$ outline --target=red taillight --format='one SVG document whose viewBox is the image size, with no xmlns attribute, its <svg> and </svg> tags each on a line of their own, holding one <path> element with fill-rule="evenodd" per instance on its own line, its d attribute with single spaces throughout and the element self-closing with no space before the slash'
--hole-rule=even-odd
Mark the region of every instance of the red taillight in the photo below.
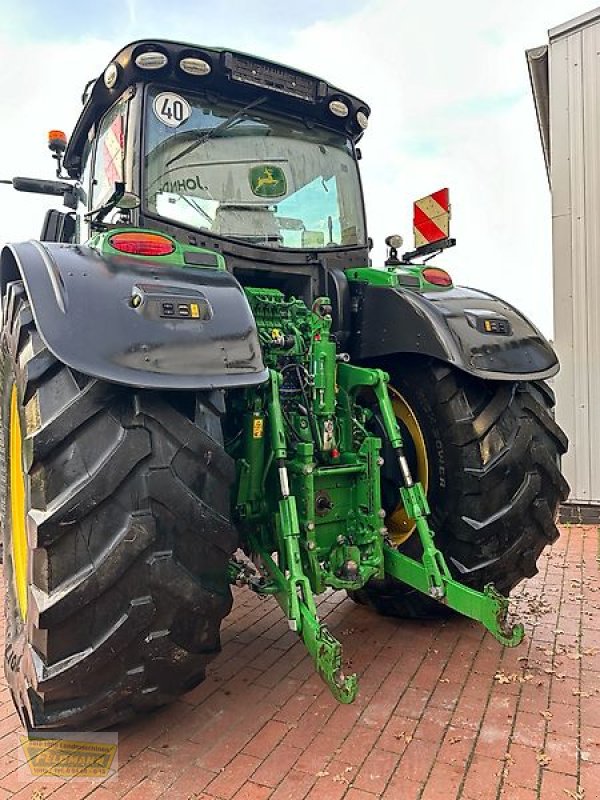
<svg viewBox="0 0 600 800">
<path fill-rule="evenodd" d="M 422 275 L 426 281 L 434 285 L 447 287 L 452 285 L 452 278 L 445 270 L 434 267 L 429 267 L 422 270 Z"/>
<path fill-rule="evenodd" d="M 149 256 L 161 256 L 170 254 L 175 250 L 175 246 L 171 239 L 156 233 L 152 233 L 133 231 L 114 234 L 109 240 L 110 245 L 115 249 L 129 254 Z"/>
</svg>

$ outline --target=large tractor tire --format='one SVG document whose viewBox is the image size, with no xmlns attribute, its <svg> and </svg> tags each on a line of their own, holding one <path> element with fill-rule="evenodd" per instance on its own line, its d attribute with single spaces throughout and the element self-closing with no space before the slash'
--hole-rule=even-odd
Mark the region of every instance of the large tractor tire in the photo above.
<svg viewBox="0 0 600 800">
<path fill-rule="evenodd" d="M 411 359 L 400 364 L 384 364 L 390 375 L 390 394 L 402 432 L 411 469 L 427 490 L 436 545 L 443 552 L 452 575 L 467 585 L 479 589 L 492 582 L 506 596 L 521 580 L 537 573 L 536 562 L 544 547 L 557 539 L 556 515 L 560 502 L 566 499 L 569 488 L 560 470 L 560 456 L 567 450 L 567 439 L 553 418 L 554 395 L 544 382 L 506 382 L 482 380 L 435 361 Z M 425 617 L 448 613 L 446 607 L 392 578 L 374 580 L 361 590 L 352 593 L 352 598 L 388 616 Z M 414 525 L 397 505 L 397 493 L 401 478 L 391 451 L 385 460 L 382 490 L 390 536 L 400 551 L 418 559 L 423 552 Z"/>
<path fill-rule="evenodd" d="M 223 450 L 221 430 L 222 396 L 217 392 L 209 394 L 144 391 L 110 384 L 73 371 L 53 356 L 38 334 L 22 283 L 10 283 L 3 301 L 1 356 L 0 514 L 3 521 L 6 594 L 6 677 L 24 725 L 37 729 L 99 729 L 125 721 L 138 713 L 163 705 L 203 680 L 206 665 L 220 649 L 220 626 L 232 603 L 227 565 L 238 541 L 229 519 L 229 491 L 234 475 L 233 463 Z"/>
</svg>

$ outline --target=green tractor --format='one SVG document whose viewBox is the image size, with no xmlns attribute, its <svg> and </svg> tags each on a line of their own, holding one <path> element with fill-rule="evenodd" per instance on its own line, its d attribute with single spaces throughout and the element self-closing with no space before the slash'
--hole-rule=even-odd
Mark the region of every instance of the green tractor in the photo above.
<svg viewBox="0 0 600 800">
<path fill-rule="evenodd" d="M 314 597 L 334 588 L 381 614 L 416 617 L 456 611 L 481 622 L 504 644 L 515 645 L 523 636 L 522 626 L 508 624 L 506 596 L 519 581 L 534 574 L 541 550 L 557 538 L 556 511 L 569 490 L 558 465 L 567 441 L 553 419 L 553 394 L 544 381 L 559 370 L 555 353 L 537 329 L 512 306 L 484 292 L 455 286 L 446 272 L 413 262 L 428 246 L 400 258 L 393 238 L 385 268 L 371 267 L 356 147 L 371 113 L 366 103 L 319 78 L 241 53 L 161 40 L 143 40 L 124 47 L 84 92 L 82 112 L 69 141 L 54 131 L 49 144 L 58 163 L 57 180 L 12 178 L 14 188 L 62 197 L 67 211 L 48 211 L 40 240 L 5 246 L 1 258 L 1 494 L 7 605 L 5 670 L 22 723 L 31 729 L 98 729 L 169 702 L 201 682 L 220 645 L 220 625 L 232 607 L 231 585 L 236 582 L 277 600 L 336 698 L 351 703 L 357 691 L 356 676 L 344 673 L 340 644 L 318 619 Z"/>
</svg>

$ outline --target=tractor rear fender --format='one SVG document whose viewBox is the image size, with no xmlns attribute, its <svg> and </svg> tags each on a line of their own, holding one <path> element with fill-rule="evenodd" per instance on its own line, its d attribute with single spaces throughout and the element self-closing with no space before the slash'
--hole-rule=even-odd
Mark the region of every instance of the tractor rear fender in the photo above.
<svg viewBox="0 0 600 800">
<path fill-rule="evenodd" d="M 400 288 L 353 283 L 353 307 L 356 311 L 351 356 L 356 361 L 394 354 L 409 353 L 433 357 L 479 377 L 496 380 L 535 380 L 549 378 L 558 372 L 559 362 L 550 344 L 535 326 L 512 306 L 495 296 L 465 287 L 455 287 L 450 290 L 422 293 Z"/>
<path fill-rule="evenodd" d="M 58 359 L 77 371 L 105 380 L 141 388 L 195 390 L 247 386 L 265 382 L 267 375 L 262 359 L 255 323 L 243 290 L 233 275 L 223 270 L 163 265 L 156 260 L 127 255 L 105 256 L 86 246 L 31 241 L 5 247 L 0 256 L 0 287 L 3 297 L 8 282 L 23 279 L 38 330 L 48 348 Z"/>
</svg>

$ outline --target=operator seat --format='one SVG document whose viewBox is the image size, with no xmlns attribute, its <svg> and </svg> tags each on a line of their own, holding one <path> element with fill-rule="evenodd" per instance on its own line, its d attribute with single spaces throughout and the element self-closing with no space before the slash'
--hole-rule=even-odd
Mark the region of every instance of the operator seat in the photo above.
<svg viewBox="0 0 600 800">
<path fill-rule="evenodd" d="M 271 242 L 282 243 L 282 238 L 275 214 L 268 206 L 246 203 L 227 202 L 220 204 L 216 211 L 214 220 L 211 228 L 212 232 L 222 236 L 260 243 L 265 242 Z"/>
</svg>

